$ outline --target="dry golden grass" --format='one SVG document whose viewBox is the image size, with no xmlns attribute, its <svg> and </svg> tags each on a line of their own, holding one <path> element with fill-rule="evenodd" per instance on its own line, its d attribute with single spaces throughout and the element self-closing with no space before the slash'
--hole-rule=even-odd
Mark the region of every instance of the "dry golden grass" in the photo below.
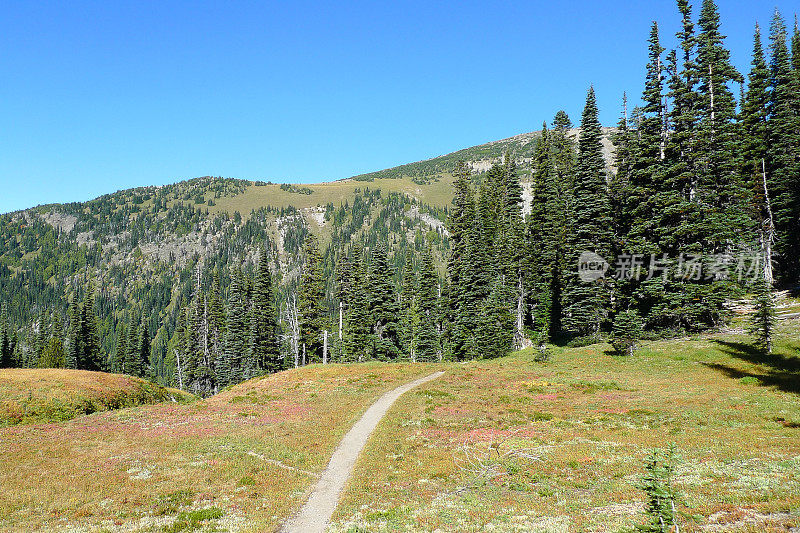
<svg viewBox="0 0 800 533">
<path fill-rule="evenodd" d="M 9 427 L 0 431 L 0 530 L 50 530 L 65 526 L 152 531 L 180 531 L 202 526 L 222 531 L 273 531 L 300 506 L 342 435 L 381 393 L 435 369 L 446 369 L 446 375 L 401 397 L 368 443 L 335 517 L 334 531 L 627 531 L 641 521 L 643 494 L 637 487 L 646 454 L 673 441 L 681 454 L 676 487 L 684 494 L 680 504 L 684 531 L 693 532 L 710 525 L 728 531 L 782 531 L 800 525 L 800 376 L 798 322 L 785 323 L 775 358 L 763 359 L 748 348 L 750 339 L 741 335 L 718 335 L 650 343 L 631 359 L 611 355 L 606 344 L 574 349 L 556 348 L 552 362 L 536 363 L 528 350 L 499 360 L 440 365 L 380 364 L 312 366 L 251 381 L 192 405 L 163 404 L 95 414 L 65 423 Z"/>
<path fill-rule="evenodd" d="M 645 520 L 641 512 L 644 495 L 636 486 L 648 451 L 675 442 L 681 455 L 677 487 L 685 494 L 681 508 L 684 531 L 700 531 L 702 526 L 726 524 L 726 531 L 783 531 L 800 524 L 800 362 L 795 322 L 787 329 L 776 356 L 766 361 L 750 350 L 746 336 L 717 336 L 652 343 L 631 359 L 611 355 L 606 344 L 577 349 L 557 349 L 552 363 L 536 363 L 528 350 L 500 360 L 452 365 L 446 376 L 400 399 L 368 444 L 337 514 L 336 531 L 589 531 L 628 531 Z"/>
<path fill-rule="evenodd" d="M 215 527 L 268 532 L 298 508 L 341 437 L 369 405 L 385 391 L 430 371 L 429 365 L 389 364 L 344 365 L 313 366 L 252 380 L 209 399 L 188 405 L 162 404 L 95 414 L 64 423 L 21 426 L 0 429 L 0 529 L 9 531 L 52 530 L 69 525 L 73 527 L 145 530 L 179 530 L 191 521 L 188 512 L 211 508 L 208 513 L 222 512 L 222 518 L 207 521 Z"/>
<path fill-rule="evenodd" d="M 188 398 L 187 394 L 167 389 L 141 379 L 124 375 L 75 370 L 55 369 L 2 369 L 0 373 L 0 427 L 22 423 L 51 422 L 68 420 L 80 415 L 117 408 L 154 403 L 175 399 L 183 401 Z"/>
<path fill-rule="evenodd" d="M 453 195 L 453 176 L 444 173 L 441 180 L 425 185 L 416 184 L 408 178 L 398 179 L 378 179 L 371 182 L 346 180 L 316 184 L 301 184 L 296 187 L 308 187 L 314 192 L 309 195 L 295 193 L 281 190 L 279 185 L 249 186 L 245 192 L 236 196 L 219 198 L 215 200 L 216 205 L 209 208 L 209 212 L 231 212 L 238 211 L 243 215 L 247 215 L 254 209 L 266 206 L 272 206 L 278 208 L 292 206 L 299 209 L 325 205 L 332 203 L 337 206 L 347 200 L 352 204 L 356 189 L 379 189 L 387 193 L 394 192 L 405 194 L 434 206 L 445 207 L 451 203 Z"/>
</svg>

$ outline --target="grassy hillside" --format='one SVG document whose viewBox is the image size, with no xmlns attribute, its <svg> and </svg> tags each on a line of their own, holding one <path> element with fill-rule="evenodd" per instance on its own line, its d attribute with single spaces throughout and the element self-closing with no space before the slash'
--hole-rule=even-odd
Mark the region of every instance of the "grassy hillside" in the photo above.
<svg viewBox="0 0 800 533">
<path fill-rule="evenodd" d="M 387 390 L 440 367 L 448 374 L 399 399 L 368 444 L 338 511 L 333 531 L 624 531 L 645 520 L 640 513 L 644 494 L 637 488 L 646 454 L 673 441 L 680 453 L 676 484 L 681 493 L 682 531 L 783 531 L 800 525 L 800 372 L 798 320 L 787 320 L 775 358 L 762 360 L 749 348 L 750 338 L 740 333 L 653 342 L 632 358 L 615 357 L 606 344 L 580 348 L 555 348 L 551 362 L 537 364 L 528 350 L 498 360 L 445 365 L 371 364 L 312 366 L 253 380 L 206 400 L 189 405 L 165 404 L 114 411 L 65 423 L 0 429 L 0 481 L 0 530 L 51 530 L 69 526 L 152 531 L 180 531 L 203 525 L 221 531 L 272 531 L 298 508 L 342 435 L 374 399 Z"/>
<path fill-rule="evenodd" d="M 238 194 L 222 198 L 210 210 L 214 212 L 238 212 L 245 214 L 264 206 L 284 207 L 293 206 L 300 209 L 324 206 L 329 203 L 336 205 L 346 200 L 352 202 L 356 190 L 366 187 L 386 192 L 404 194 L 423 203 L 437 207 L 449 206 L 453 196 L 453 180 L 452 171 L 458 161 L 464 159 L 476 174 L 487 171 L 493 163 L 501 163 L 505 153 L 510 152 L 517 162 L 523 182 L 529 180 L 530 164 L 536 141 L 541 132 L 530 132 L 472 147 L 434 158 L 327 183 L 300 185 L 298 189 L 304 188 L 309 194 L 284 190 L 277 183 L 260 186 L 251 185 Z M 602 143 L 607 162 L 611 165 L 613 150 L 611 139 L 614 128 L 604 128 Z M 574 128 L 569 134 L 576 139 L 579 130 Z"/>
<path fill-rule="evenodd" d="M 246 382 L 211 398 L 191 404 L 165 403 L 107 412 L 63 423 L 0 428 L 0 531 L 55 531 L 72 527 L 116 529 L 124 527 L 132 531 L 191 531 L 195 524 L 206 522 L 224 530 L 270 531 L 302 503 L 306 489 L 324 467 L 339 440 L 360 415 L 383 392 L 430 371 L 430 366 L 364 364 L 307 367 Z"/>
<path fill-rule="evenodd" d="M 358 464 L 356 478 L 339 509 L 336 531 L 434 531 L 483 531 L 488 523 L 493 531 L 629 531 L 643 520 L 643 493 L 637 487 L 648 451 L 675 443 L 679 454 L 675 483 L 681 494 L 682 531 L 786 531 L 800 523 L 800 364 L 796 322 L 784 327 L 785 337 L 773 358 L 763 358 L 752 349 L 749 338 L 738 333 L 652 343 L 632 358 L 613 356 L 608 345 L 556 350 L 552 363 L 534 363 L 532 351 L 521 352 L 505 359 L 455 366 L 429 390 L 405 396 L 378 430 Z"/>
<path fill-rule="evenodd" d="M 540 131 L 526 133 L 468 148 L 430 159 L 353 177 L 357 181 L 368 181 L 388 179 L 404 179 L 419 183 L 433 182 L 448 175 L 459 160 L 465 160 L 474 172 L 485 172 L 492 164 L 501 162 L 506 152 L 512 154 L 520 169 L 523 179 L 529 174 L 531 158 L 534 152 L 536 139 L 540 136 Z M 602 144 L 605 157 L 610 166 L 612 160 L 613 146 L 610 140 L 615 128 L 603 128 Z M 580 129 L 571 129 L 569 135 L 576 140 Z"/>
<path fill-rule="evenodd" d="M 97 372 L 57 369 L 2 369 L 0 373 L 0 426 L 64 421 L 83 415 L 106 410 L 175 400 L 184 402 L 192 396 L 174 389 L 167 389 L 135 377 Z"/>
</svg>

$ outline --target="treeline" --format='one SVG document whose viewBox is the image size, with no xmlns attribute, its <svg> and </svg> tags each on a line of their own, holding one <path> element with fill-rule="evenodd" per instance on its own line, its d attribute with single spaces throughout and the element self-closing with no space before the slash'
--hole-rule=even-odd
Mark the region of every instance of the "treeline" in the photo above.
<svg viewBox="0 0 800 533">
<path fill-rule="evenodd" d="M 756 26 L 752 67 L 746 82 L 733 66 L 720 29 L 720 17 L 714 1 L 704 1 L 696 24 L 687 0 L 677 0 L 682 23 L 675 50 L 664 49 L 656 22 L 651 29 L 646 81 L 642 97 L 644 104 L 628 113 L 627 101 L 614 140 L 616 173 L 605 175 L 594 95 L 590 90 L 576 148 L 566 134 L 570 124 L 564 113 L 557 114 L 551 132 L 545 128 L 535 154 L 533 209 L 527 225 L 527 293 L 531 313 L 527 321 L 537 338 L 558 335 L 593 336 L 604 330 L 625 331 L 641 327 L 664 332 L 697 331 L 720 325 L 726 320 L 724 301 L 760 281 L 794 287 L 800 279 L 800 38 L 796 25 L 790 54 L 785 23 L 777 11 L 770 27 L 769 58 L 765 57 L 760 31 Z M 587 251 L 595 261 L 607 260 L 605 275 L 592 282 L 581 279 L 579 264 Z M 738 106 L 734 85 L 743 84 Z"/>
<path fill-rule="evenodd" d="M 657 23 L 652 26 L 642 105 L 629 110 L 626 102 L 614 137 L 615 153 L 612 166 L 604 157 L 595 91 L 588 92 L 577 138 L 570 134 L 573 122 L 560 110 L 524 155 L 531 157 L 531 211 L 523 217 L 519 170 L 511 153 L 484 174 L 473 174 L 463 162 L 456 165 L 452 208 L 438 210 L 402 195 L 364 189 L 349 203 L 324 206 L 323 248 L 294 208 L 262 208 L 247 216 L 208 213 L 178 201 L 208 194 L 233 194 L 243 185 L 238 182 L 202 182 L 168 192 L 150 188 L 125 199 L 110 197 L 68 209 L 75 226 L 59 230 L 36 216 L 0 217 L 0 290 L 7 305 L 0 333 L 2 363 L 37 367 L 42 361 L 139 374 L 204 395 L 257 375 L 313 362 L 462 360 L 503 355 L 515 347 L 561 339 L 587 343 L 607 333 L 632 339 L 642 328 L 661 334 L 711 329 L 726 321 L 724 302 L 755 284 L 794 286 L 800 281 L 800 36 L 797 26 L 789 45 L 786 25 L 778 12 L 772 20 L 766 52 L 756 27 L 752 67 L 746 79 L 732 66 L 714 1 L 704 0 L 696 21 L 687 0 L 677 0 L 681 26 L 672 50 L 663 46 Z M 164 246 L 177 234 L 193 251 L 177 256 L 178 246 L 143 254 L 143 245 Z M 420 222 L 419 213 L 447 222 L 447 230 Z M 83 234 L 84 245 L 71 242 Z"/>
</svg>

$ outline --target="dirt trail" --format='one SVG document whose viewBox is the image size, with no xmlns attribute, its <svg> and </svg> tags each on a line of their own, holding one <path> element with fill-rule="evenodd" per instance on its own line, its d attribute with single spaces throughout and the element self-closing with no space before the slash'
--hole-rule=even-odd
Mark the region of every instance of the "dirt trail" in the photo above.
<svg viewBox="0 0 800 533">
<path fill-rule="evenodd" d="M 401 386 L 385 394 L 372 405 L 344 437 L 333 455 L 327 467 L 321 476 L 308 500 L 296 516 L 287 522 L 282 529 L 282 533 L 321 533 L 325 531 L 326 526 L 337 506 L 339 498 L 360 453 L 372 432 L 394 402 L 403 394 L 416 387 L 443 375 L 445 373 L 440 371 Z"/>
</svg>

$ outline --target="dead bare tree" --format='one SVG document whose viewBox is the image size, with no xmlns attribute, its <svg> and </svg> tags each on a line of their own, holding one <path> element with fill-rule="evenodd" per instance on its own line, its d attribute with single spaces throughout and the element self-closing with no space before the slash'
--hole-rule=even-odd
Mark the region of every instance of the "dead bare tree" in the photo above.
<svg viewBox="0 0 800 533">
<path fill-rule="evenodd" d="M 530 467 L 533 463 L 541 461 L 548 449 L 547 445 L 533 448 L 521 448 L 514 445 L 514 441 L 521 430 L 517 430 L 506 434 L 498 434 L 498 438 L 488 442 L 471 442 L 467 438 L 454 454 L 454 463 L 465 479 L 465 483 L 454 490 L 457 494 L 469 490 L 475 489 L 492 480 L 507 474 L 510 468 L 523 468 Z"/>
<path fill-rule="evenodd" d="M 287 340 L 290 348 L 294 357 L 294 365 L 295 369 L 299 366 L 300 346 L 299 340 L 300 336 L 296 294 L 292 293 L 288 298 L 284 308 L 284 318 L 288 327 L 284 329 L 284 339 Z"/>
</svg>

